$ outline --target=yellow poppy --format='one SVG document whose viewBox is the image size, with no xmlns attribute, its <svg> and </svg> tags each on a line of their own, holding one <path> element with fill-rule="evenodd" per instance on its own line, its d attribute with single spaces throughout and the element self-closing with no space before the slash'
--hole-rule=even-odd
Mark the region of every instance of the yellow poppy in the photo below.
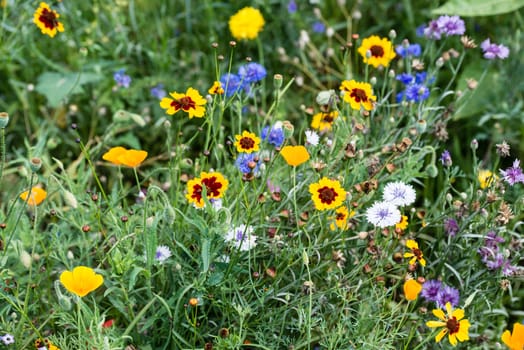
<svg viewBox="0 0 524 350">
<path fill-rule="evenodd" d="M 27 204 L 31 206 L 37 206 L 39 205 L 44 201 L 47 196 L 47 192 L 43 189 L 39 187 L 32 187 L 31 192 L 27 191 L 23 192 L 20 196 L 20 197 L 23 201 L 27 201 Z"/>
<path fill-rule="evenodd" d="M 297 166 L 309 160 L 310 156 L 307 150 L 304 146 L 300 145 L 298 146 L 285 146 L 281 149 L 280 153 L 289 166 Z"/>
<path fill-rule="evenodd" d="M 60 281 L 65 288 L 70 292 L 80 297 L 83 297 L 89 293 L 95 290 L 102 285 L 104 280 L 102 275 L 98 274 L 91 268 L 83 266 L 77 266 L 71 271 L 64 271 L 60 276 Z"/>
<path fill-rule="evenodd" d="M 102 156 L 103 159 L 115 165 L 124 165 L 130 167 L 136 167 L 140 165 L 144 161 L 148 154 L 146 151 L 132 149 L 128 150 L 123 147 L 118 146 L 112 148 Z"/>
<path fill-rule="evenodd" d="M 422 284 L 421 284 L 414 279 L 409 279 L 404 282 L 403 288 L 405 297 L 405 298 L 410 301 L 416 300 L 418 296 L 422 289 Z"/>
<path fill-rule="evenodd" d="M 504 344 L 510 348 L 510 350 L 520 350 L 524 349 L 524 325 L 520 323 L 514 323 L 513 328 L 512 334 L 508 329 L 503 333 L 501 338 Z"/>
</svg>

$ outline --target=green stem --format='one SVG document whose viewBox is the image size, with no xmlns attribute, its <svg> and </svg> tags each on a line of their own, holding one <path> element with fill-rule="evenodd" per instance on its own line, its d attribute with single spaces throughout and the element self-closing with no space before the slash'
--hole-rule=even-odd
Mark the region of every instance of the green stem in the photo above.
<svg viewBox="0 0 524 350">
<path fill-rule="evenodd" d="M 1 156 L 0 163 L 0 190 L 2 186 L 3 168 L 4 170 L 5 158 L 6 158 L 5 151 L 5 128 L 2 128 L 1 131 L 0 150 L 0 158 Z"/>
</svg>

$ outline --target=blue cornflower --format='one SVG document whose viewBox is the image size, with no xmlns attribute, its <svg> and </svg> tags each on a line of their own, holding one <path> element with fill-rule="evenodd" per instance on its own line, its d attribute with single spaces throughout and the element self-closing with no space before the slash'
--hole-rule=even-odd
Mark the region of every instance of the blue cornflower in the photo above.
<svg viewBox="0 0 524 350">
<path fill-rule="evenodd" d="M 113 77 L 118 86 L 126 88 L 128 88 L 131 82 L 131 78 L 130 76 L 125 74 L 125 68 L 121 68 L 123 69 L 120 69 L 114 73 Z"/>
<path fill-rule="evenodd" d="M 313 23 L 312 28 L 313 32 L 318 33 L 324 33 L 326 28 L 324 24 L 322 22 L 318 21 L 317 21 Z"/>
<path fill-rule="evenodd" d="M 411 102 L 415 102 L 417 103 L 425 100 L 429 97 L 430 93 L 429 89 L 424 85 L 422 84 L 418 84 L 414 83 L 416 84 L 411 84 L 406 87 L 404 94 L 406 101 Z"/>
<path fill-rule="evenodd" d="M 463 35 L 466 30 L 464 21 L 458 16 L 454 16 L 442 15 L 437 20 L 437 24 L 442 34 L 447 36 L 458 35 Z"/>
<path fill-rule="evenodd" d="M 280 147 L 283 143 L 285 138 L 284 132 L 281 125 L 280 124 L 276 124 L 271 127 L 271 129 L 267 126 L 262 129 L 261 134 L 261 139 L 266 141 L 276 147 Z"/>
<path fill-rule="evenodd" d="M 456 220 L 452 218 L 446 218 L 444 221 L 444 230 L 447 234 L 448 236 L 453 237 L 458 233 L 460 229 L 458 224 Z"/>
<path fill-rule="evenodd" d="M 395 50 L 398 55 L 404 58 L 405 57 L 409 57 L 409 56 L 413 57 L 417 57 L 421 55 L 421 46 L 418 44 L 411 44 L 406 47 L 404 45 L 400 45 L 396 46 Z"/>
<path fill-rule="evenodd" d="M 253 173 L 255 175 L 259 174 L 260 168 L 260 162 L 261 162 L 257 153 L 239 153 L 235 162 L 235 164 L 240 171 L 245 174 Z"/>
<path fill-rule="evenodd" d="M 164 98 L 167 94 L 164 88 L 163 84 L 157 84 L 157 85 L 151 88 L 150 91 L 151 96 L 152 96 L 160 100 L 160 99 Z"/>
<path fill-rule="evenodd" d="M 259 81 L 263 79 L 267 74 L 266 69 L 261 65 L 257 63 L 253 62 L 239 67 L 238 73 L 243 83 L 251 84 Z"/>
<path fill-rule="evenodd" d="M 413 82 L 414 81 L 414 77 L 410 74 L 406 73 L 402 73 L 396 76 L 396 80 L 398 80 L 404 84 L 407 85 Z"/>
<path fill-rule="evenodd" d="M 452 164 L 452 159 L 449 151 L 448 150 L 444 150 L 441 155 L 440 160 L 443 166 L 448 167 L 450 167 Z"/>
<path fill-rule="evenodd" d="M 287 12 L 291 14 L 296 12 L 297 10 L 297 5 L 295 0 L 290 0 L 287 7 Z"/>
<path fill-rule="evenodd" d="M 452 287 L 445 285 L 438 291 L 436 299 L 437 305 L 440 307 L 444 307 L 448 301 L 454 307 L 456 307 L 459 303 L 460 296 L 458 290 Z"/>
<path fill-rule="evenodd" d="M 236 94 L 243 87 L 242 84 L 241 78 L 237 75 L 236 74 L 226 73 L 220 77 L 220 84 L 221 82 L 223 89 L 224 87 L 225 95 L 226 97 L 230 97 Z"/>
<path fill-rule="evenodd" d="M 415 73 L 415 76 L 405 73 L 397 75 L 396 79 L 398 80 L 406 86 L 405 90 L 397 94 L 396 98 L 397 102 L 401 102 L 403 100 L 410 102 L 420 102 L 425 100 L 429 97 L 430 93 L 429 89 L 426 85 L 434 81 L 433 78 L 428 79 L 426 72 Z"/>
</svg>

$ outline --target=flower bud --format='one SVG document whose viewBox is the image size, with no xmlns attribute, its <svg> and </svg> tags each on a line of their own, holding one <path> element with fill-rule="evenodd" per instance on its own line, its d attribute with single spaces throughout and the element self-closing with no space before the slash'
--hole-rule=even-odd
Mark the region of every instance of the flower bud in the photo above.
<svg viewBox="0 0 524 350">
<path fill-rule="evenodd" d="M 40 170 L 42 166 L 42 162 L 40 158 L 35 157 L 30 160 L 30 167 L 31 171 L 35 173 L 39 171 Z"/>
<path fill-rule="evenodd" d="M 4 128 L 8 125 L 9 121 L 9 114 L 5 112 L 0 112 L 0 128 Z"/>
<path fill-rule="evenodd" d="M 283 76 L 280 74 L 275 74 L 273 78 L 274 78 L 274 85 L 275 89 L 280 89 L 282 85 L 283 81 Z"/>
<path fill-rule="evenodd" d="M 288 121 L 287 120 L 282 122 L 282 129 L 284 132 L 285 139 L 290 138 L 293 136 L 294 129 L 294 126 Z"/>
<path fill-rule="evenodd" d="M 470 146 L 473 151 L 476 151 L 478 148 L 478 141 L 475 139 L 474 138 L 471 142 Z"/>
<path fill-rule="evenodd" d="M 392 41 L 393 40 L 396 38 L 397 34 L 395 30 L 393 29 L 392 28 L 389 32 L 389 37 Z"/>
<path fill-rule="evenodd" d="M 421 134 L 425 132 L 427 127 L 427 122 L 425 120 L 421 119 L 417 121 L 416 126 L 417 131 Z"/>
<path fill-rule="evenodd" d="M 425 171 L 428 176 L 432 178 L 436 177 L 438 174 L 438 170 L 434 164 L 430 164 L 426 167 Z"/>
</svg>

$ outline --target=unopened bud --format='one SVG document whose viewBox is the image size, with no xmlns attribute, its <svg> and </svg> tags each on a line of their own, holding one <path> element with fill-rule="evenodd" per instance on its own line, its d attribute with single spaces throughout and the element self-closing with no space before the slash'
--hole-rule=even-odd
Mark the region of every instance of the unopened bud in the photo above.
<svg viewBox="0 0 524 350">
<path fill-rule="evenodd" d="M 42 166 L 42 162 L 40 158 L 35 157 L 30 160 L 30 167 L 31 171 L 35 173 L 39 171 L 40 170 Z"/>
<path fill-rule="evenodd" d="M 392 28 L 389 32 L 389 38 L 392 40 L 396 38 L 397 34 L 395 30 L 393 29 Z"/>
<path fill-rule="evenodd" d="M 473 151 L 476 151 L 478 148 L 478 141 L 475 139 L 474 138 L 471 142 L 470 146 Z"/>
<path fill-rule="evenodd" d="M 423 119 L 421 119 L 417 121 L 416 126 L 417 131 L 421 134 L 425 132 L 427 127 L 427 122 Z"/>
<path fill-rule="evenodd" d="M 294 127 L 288 120 L 282 122 L 282 130 L 283 128 L 285 138 L 289 138 L 293 136 L 294 128 Z"/>
<path fill-rule="evenodd" d="M 425 171 L 428 176 L 432 178 L 436 177 L 438 175 L 438 171 L 437 167 L 433 164 L 430 164 L 426 167 Z"/>
<path fill-rule="evenodd" d="M 8 125 L 9 121 L 9 114 L 5 112 L 0 112 L 0 128 L 4 128 Z"/>
<path fill-rule="evenodd" d="M 274 78 L 274 85 L 275 89 L 280 89 L 283 83 L 283 76 L 280 74 L 275 74 L 273 78 Z"/>
</svg>

